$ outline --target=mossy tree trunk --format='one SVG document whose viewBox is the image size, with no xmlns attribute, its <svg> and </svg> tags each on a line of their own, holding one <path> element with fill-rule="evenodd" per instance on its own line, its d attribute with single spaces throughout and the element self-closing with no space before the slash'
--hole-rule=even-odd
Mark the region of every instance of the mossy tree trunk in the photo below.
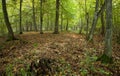
<svg viewBox="0 0 120 76">
<path fill-rule="evenodd" d="M 98 59 L 104 63 L 112 63 L 112 0 L 105 0 L 106 4 L 106 28 L 105 41 L 105 47 L 103 55 Z"/>
</svg>

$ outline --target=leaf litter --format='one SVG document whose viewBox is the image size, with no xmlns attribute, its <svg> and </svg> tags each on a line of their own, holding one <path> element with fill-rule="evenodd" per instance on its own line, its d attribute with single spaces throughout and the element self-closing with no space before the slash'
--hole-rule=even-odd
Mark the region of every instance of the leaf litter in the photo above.
<svg viewBox="0 0 120 76">
<path fill-rule="evenodd" d="M 92 43 L 86 41 L 84 35 L 81 35 L 73 33 L 63 33 L 56 35 L 48 33 L 42 34 L 40 35 L 39 33 L 35 32 L 31 32 L 20 35 L 19 36 L 19 40 L 6 42 L 2 42 L 5 40 L 2 38 L 0 38 L 0 41 L 2 41 L 0 44 L 2 47 L 1 51 L 0 52 L 0 64 L 1 68 L 0 69 L 0 73 L 4 73 L 2 72 L 6 71 L 6 65 L 7 67 L 10 63 L 11 64 L 15 67 L 13 69 L 14 73 L 17 73 L 21 68 L 25 68 L 28 65 L 32 67 L 33 68 L 29 68 L 33 71 L 31 72 L 35 71 L 36 75 L 37 76 L 37 74 L 43 74 L 43 72 L 51 76 L 56 75 L 60 76 L 63 75 L 70 76 L 74 75 L 81 76 L 87 75 L 87 76 L 91 75 L 92 76 L 96 75 L 99 76 L 104 76 L 109 75 L 118 76 L 120 73 L 120 45 L 113 42 L 113 52 L 114 64 L 104 65 L 99 62 L 96 62 L 95 60 L 98 56 L 102 54 L 104 50 L 104 41 L 103 43 L 104 38 L 100 36 L 95 36 L 94 38 L 94 42 Z M 40 68 L 35 68 L 35 66 L 31 65 L 34 62 L 36 62 L 39 61 L 36 65 L 38 66 L 36 67 L 41 67 L 42 71 L 40 71 Z M 42 61 L 45 62 L 47 63 L 42 67 L 39 65 L 42 65 Z M 46 66 L 48 62 L 50 65 Z"/>
</svg>

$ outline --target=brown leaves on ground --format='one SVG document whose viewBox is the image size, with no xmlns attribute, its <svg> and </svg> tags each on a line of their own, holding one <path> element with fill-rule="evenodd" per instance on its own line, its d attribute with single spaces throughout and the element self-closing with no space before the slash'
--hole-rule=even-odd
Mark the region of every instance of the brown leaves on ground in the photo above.
<svg viewBox="0 0 120 76">
<path fill-rule="evenodd" d="M 50 34 L 50 33 L 41 34 L 34 32 L 28 32 L 30 33 L 25 33 L 22 35 L 18 36 L 19 40 L 14 41 L 4 42 L 4 38 L 0 38 L 1 43 L 0 46 L 1 44 L 0 50 L 1 48 L 0 55 L 0 67 L 1 65 L 0 71 L 5 70 L 6 66 L 9 64 L 14 64 L 14 72 L 16 72 L 21 68 L 31 64 L 31 62 L 41 58 L 45 58 L 59 60 L 63 60 L 70 64 L 73 72 L 75 72 L 76 75 L 83 75 L 84 73 L 83 69 L 84 70 L 88 70 L 90 72 L 88 74 L 92 73 L 93 75 L 97 73 L 99 69 L 93 72 L 93 70 L 91 73 L 91 71 L 88 67 L 92 66 L 93 65 L 96 67 L 100 68 L 102 64 L 99 64 L 99 62 L 91 62 L 91 64 L 90 65 L 88 60 L 86 59 L 93 56 L 97 56 L 101 55 L 104 50 L 104 44 L 103 42 L 104 38 L 100 36 L 95 36 L 94 41 L 93 43 L 88 43 L 85 39 L 85 37 L 86 36 L 73 33 Z M 112 66 L 117 66 L 118 70 L 118 71 L 116 72 L 120 74 L 120 51 L 120 45 L 113 43 L 113 56 L 116 64 Z M 103 68 L 106 70 L 108 70 L 113 73 L 115 68 L 111 70 L 111 68 L 105 67 Z M 98 76 L 103 76 L 100 74 L 98 74 Z"/>
</svg>

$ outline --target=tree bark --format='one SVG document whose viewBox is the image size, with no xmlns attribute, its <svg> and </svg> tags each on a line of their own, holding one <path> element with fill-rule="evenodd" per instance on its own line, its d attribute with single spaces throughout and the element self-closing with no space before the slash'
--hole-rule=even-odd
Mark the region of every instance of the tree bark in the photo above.
<svg viewBox="0 0 120 76">
<path fill-rule="evenodd" d="M 87 11 L 87 9 L 86 0 L 85 1 L 85 14 L 86 26 L 86 39 L 88 36 L 88 25 L 89 19 L 89 15 Z"/>
<path fill-rule="evenodd" d="M 101 35 L 104 36 L 105 34 L 105 26 L 104 17 L 104 13 L 102 11 L 101 16 L 101 22 L 102 26 L 101 31 Z"/>
<path fill-rule="evenodd" d="M 52 33 L 57 34 L 59 33 L 58 25 L 59 27 L 59 4 L 60 4 L 59 0 L 56 0 L 56 16 L 55 25 L 54 32 Z"/>
<path fill-rule="evenodd" d="M 20 30 L 20 34 L 24 33 L 22 31 L 22 24 L 21 26 L 22 22 L 22 1 L 24 0 L 20 0 L 20 28 L 19 26 Z"/>
<path fill-rule="evenodd" d="M 68 22 L 69 24 L 68 19 L 67 17 L 66 24 L 66 31 L 68 31 Z"/>
<path fill-rule="evenodd" d="M 63 15 L 62 6 L 61 9 L 61 25 L 60 28 L 62 32 L 63 29 Z"/>
<path fill-rule="evenodd" d="M 89 25 L 89 13 L 86 13 L 86 21 L 87 19 L 86 26 L 86 39 L 88 37 Z"/>
<path fill-rule="evenodd" d="M 101 35 L 104 36 L 105 34 L 105 25 L 104 16 L 104 12 L 102 12 L 101 15 L 101 26 L 102 24 L 101 31 Z M 100 4 L 102 7 L 102 0 Z"/>
<path fill-rule="evenodd" d="M 33 22 L 35 30 L 36 32 L 37 30 L 36 22 L 35 13 L 35 9 L 34 4 L 34 0 L 32 0 L 33 12 Z"/>
<path fill-rule="evenodd" d="M 99 3 L 98 0 L 96 0 L 96 4 L 94 17 L 93 20 L 91 29 L 88 36 L 87 40 L 90 40 L 90 42 L 93 38 L 94 30 L 95 30 L 98 19 L 98 18 L 104 10 L 105 6 L 105 3 L 103 4 L 99 11 L 98 12 L 98 7 Z"/>
<path fill-rule="evenodd" d="M 79 34 L 81 34 L 82 33 L 83 25 L 82 19 L 80 19 L 80 25 Z"/>
<path fill-rule="evenodd" d="M 42 25 L 43 27 L 43 8 L 42 5 L 43 7 L 42 3 L 43 5 L 43 0 L 40 0 L 40 34 L 43 34 Z"/>
<path fill-rule="evenodd" d="M 112 0 L 105 0 L 106 6 L 106 27 L 105 40 L 105 47 L 103 55 L 97 60 L 99 60 L 103 63 L 112 63 L 113 62 L 112 57 Z"/>
<path fill-rule="evenodd" d="M 47 22 L 46 20 L 47 24 L 46 27 L 46 31 L 48 31 L 49 27 L 49 15 L 47 13 Z"/>
<path fill-rule="evenodd" d="M 2 0 L 2 8 L 4 16 L 4 18 L 8 31 L 8 36 L 9 38 L 7 39 L 12 40 L 16 40 L 16 39 L 13 32 L 11 25 L 9 21 L 7 10 L 6 5 L 6 0 Z"/>
<path fill-rule="evenodd" d="M 105 49 L 104 54 L 108 56 L 110 59 L 112 56 L 112 0 L 106 0 L 106 29 L 105 42 Z"/>
</svg>

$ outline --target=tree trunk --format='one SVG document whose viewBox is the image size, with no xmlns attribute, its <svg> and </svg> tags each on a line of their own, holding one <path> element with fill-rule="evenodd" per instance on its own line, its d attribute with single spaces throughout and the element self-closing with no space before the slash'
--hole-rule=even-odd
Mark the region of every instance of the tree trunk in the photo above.
<svg viewBox="0 0 120 76">
<path fill-rule="evenodd" d="M 30 31 L 34 30 L 33 29 L 33 24 L 34 23 L 30 22 Z"/>
<path fill-rule="evenodd" d="M 105 25 L 104 16 L 104 12 L 102 12 L 101 15 L 101 25 L 102 23 L 101 31 L 101 35 L 104 36 L 105 34 Z M 102 7 L 102 0 L 100 4 Z"/>
<path fill-rule="evenodd" d="M 26 19 L 26 31 L 28 32 L 29 27 L 28 26 L 28 21 Z"/>
<path fill-rule="evenodd" d="M 87 9 L 86 0 L 85 1 L 85 14 L 86 26 L 86 39 L 88 35 L 88 17 L 89 19 Z"/>
<path fill-rule="evenodd" d="M 61 9 L 61 25 L 60 28 L 62 32 L 63 29 L 63 17 L 62 6 Z"/>
<path fill-rule="evenodd" d="M 89 13 L 86 13 L 86 21 L 87 19 L 86 26 L 86 39 L 88 37 L 88 33 L 89 27 Z"/>
<path fill-rule="evenodd" d="M 22 22 L 22 1 L 24 0 L 20 0 L 20 28 L 19 26 L 20 30 L 20 34 L 24 33 L 22 31 L 22 24 L 21 26 Z"/>
<path fill-rule="evenodd" d="M 68 19 L 67 17 L 66 27 L 66 31 L 68 31 Z"/>
<path fill-rule="evenodd" d="M 49 13 L 47 15 L 47 25 L 46 30 L 49 31 L 50 20 Z"/>
<path fill-rule="evenodd" d="M 36 22 L 35 13 L 35 9 L 34 4 L 34 0 L 32 0 L 33 12 L 33 22 L 35 30 L 36 32 L 37 30 Z"/>
<path fill-rule="evenodd" d="M 112 0 L 106 0 L 106 28 L 105 41 L 105 47 L 103 55 L 99 58 L 100 61 L 104 63 L 112 63 L 113 62 L 112 57 Z"/>
<path fill-rule="evenodd" d="M 42 6 L 43 2 L 42 1 L 44 0 L 40 0 L 40 34 L 43 34 L 42 26 L 43 24 L 43 6 L 42 8 L 43 4 Z"/>
<path fill-rule="evenodd" d="M 82 18 L 80 21 L 80 25 L 79 34 L 83 33 L 82 32 L 83 26 Z"/>
<path fill-rule="evenodd" d="M 105 41 L 105 49 L 104 53 L 107 57 L 108 56 L 109 59 L 108 60 L 110 59 L 109 63 L 110 61 L 111 63 L 112 53 L 112 0 L 106 0 L 106 28 Z"/>
<path fill-rule="evenodd" d="M 7 39 L 12 40 L 16 40 L 16 39 L 13 32 L 11 25 L 9 21 L 8 15 L 6 7 L 6 0 L 2 0 L 2 11 L 3 9 L 4 18 L 8 31 L 8 36 L 9 38 Z"/>
<path fill-rule="evenodd" d="M 98 0 L 96 0 L 96 4 L 94 17 L 93 20 L 91 29 L 88 36 L 87 40 L 90 40 L 90 42 L 93 38 L 94 30 L 95 30 L 98 19 L 98 18 L 103 11 L 104 11 L 105 3 L 104 3 L 99 11 L 98 12 L 98 7 L 99 3 Z"/>
<path fill-rule="evenodd" d="M 56 0 L 56 18 L 55 23 L 54 34 L 58 34 L 59 32 L 58 25 L 59 27 L 59 4 L 60 4 L 59 0 Z"/>
<path fill-rule="evenodd" d="M 101 35 L 104 36 L 105 34 L 105 26 L 104 17 L 104 13 L 102 11 L 101 16 L 101 25 L 102 23 Z"/>
</svg>

